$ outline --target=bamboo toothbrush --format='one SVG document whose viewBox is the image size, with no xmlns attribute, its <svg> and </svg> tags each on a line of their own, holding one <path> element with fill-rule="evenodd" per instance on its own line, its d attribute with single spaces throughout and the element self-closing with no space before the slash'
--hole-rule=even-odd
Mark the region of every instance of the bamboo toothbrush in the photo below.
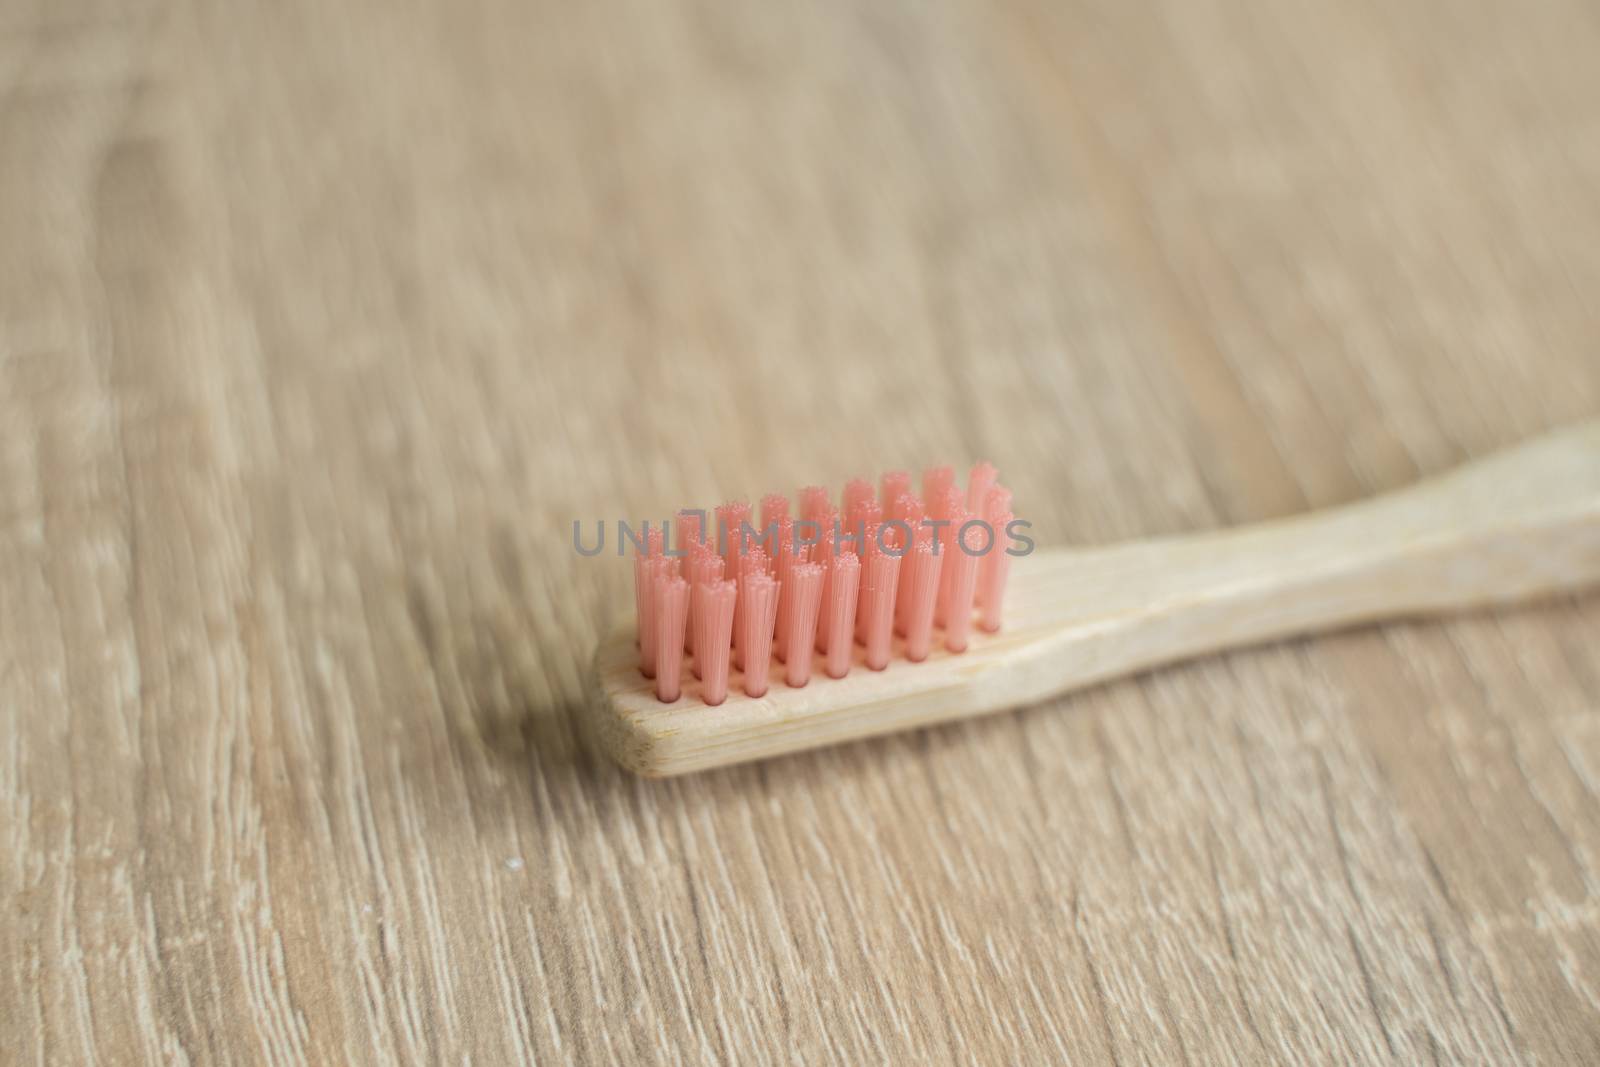
<svg viewBox="0 0 1600 1067">
<path fill-rule="evenodd" d="M 645 776 L 674 775 L 1007 709 L 1183 658 L 1387 618 L 1422 616 L 1574 591 L 1600 581 L 1600 424 L 1599 419 L 1565 429 L 1403 490 L 1337 508 L 1243 527 L 1094 548 L 1041 550 L 1012 559 L 1000 551 L 975 558 L 948 548 L 931 578 L 925 538 L 894 557 L 868 544 L 859 556 L 820 547 L 779 559 L 695 550 L 681 564 L 647 552 L 635 562 L 646 623 L 639 634 L 629 619 L 600 644 L 593 669 L 595 736 L 618 763 Z M 929 472 L 922 500 L 911 495 L 905 475 L 887 475 L 880 501 L 863 482 L 846 487 L 844 513 L 875 523 L 920 513 L 1006 519 L 1009 494 L 988 484 L 993 471 L 981 464 L 966 495 L 955 492 L 945 469 Z M 802 491 L 801 515 L 831 517 L 832 504 L 821 489 Z M 761 516 L 792 531 L 785 498 L 768 497 Z M 718 520 L 749 519 L 747 505 L 718 508 Z M 944 601 L 944 626 L 931 630 L 927 620 Z M 783 659 L 774 669 L 769 653 L 775 639 Z M 895 526 L 883 540 L 892 547 L 904 531 Z"/>
</svg>

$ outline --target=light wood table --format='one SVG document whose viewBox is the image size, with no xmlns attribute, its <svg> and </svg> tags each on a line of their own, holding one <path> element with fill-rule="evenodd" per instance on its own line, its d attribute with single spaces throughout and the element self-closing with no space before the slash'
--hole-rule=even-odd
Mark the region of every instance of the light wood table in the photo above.
<svg viewBox="0 0 1600 1067">
<path fill-rule="evenodd" d="M 583 677 L 596 637 L 629 598 L 626 567 L 573 554 L 570 525 L 933 461 L 995 460 L 1044 544 L 1085 543 L 1249 521 L 1390 489 L 1600 408 L 1600 22 L 1581 0 L 1299 3 L 438 3 L 183 4 L 23 0 L 0 6 L 0 1058 L 8 1063 L 723 1062 L 1594 1062 L 1600 1058 L 1600 598 L 1347 634 L 1207 660 L 985 720 L 657 784 L 611 769 L 582 744 Z"/>
</svg>

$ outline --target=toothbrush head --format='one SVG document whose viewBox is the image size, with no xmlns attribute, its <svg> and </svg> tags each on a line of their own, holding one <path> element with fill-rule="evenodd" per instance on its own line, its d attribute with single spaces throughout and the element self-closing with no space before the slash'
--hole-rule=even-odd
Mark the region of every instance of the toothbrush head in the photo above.
<svg viewBox="0 0 1600 1067">
<path fill-rule="evenodd" d="M 843 489 L 837 509 L 828 490 L 812 485 L 801 490 L 795 518 L 785 494 L 770 493 L 760 498 L 760 528 L 751 525 L 752 508 L 735 500 L 707 512 L 680 510 L 671 555 L 662 529 L 649 529 L 633 546 L 635 619 L 601 647 L 596 663 L 598 694 L 613 723 L 725 723 L 756 710 L 777 728 L 802 729 L 805 716 L 787 716 L 784 710 L 841 699 L 841 687 L 888 692 L 899 689 L 904 675 L 966 653 L 974 636 L 1000 630 L 1009 559 L 1010 491 L 996 484 L 995 467 L 980 462 L 962 493 L 950 467 L 929 468 L 923 475 L 923 497 L 912 494 L 909 472 L 888 472 L 878 482 L 854 478 Z M 644 773 L 671 773 L 691 767 L 655 766 L 636 750 L 653 747 L 648 732 L 611 739 L 605 745 L 623 762 Z"/>
</svg>

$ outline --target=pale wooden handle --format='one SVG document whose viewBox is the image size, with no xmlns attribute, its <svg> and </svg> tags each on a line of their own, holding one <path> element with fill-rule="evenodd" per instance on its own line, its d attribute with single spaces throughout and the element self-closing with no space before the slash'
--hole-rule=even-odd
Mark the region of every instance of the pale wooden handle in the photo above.
<svg viewBox="0 0 1600 1067">
<path fill-rule="evenodd" d="M 594 721 L 602 744 L 619 762 L 646 775 L 675 774 L 997 711 L 1189 656 L 1382 618 L 1431 613 L 1568 591 L 1600 582 L 1600 421 L 1574 427 L 1403 491 L 1341 508 L 1242 528 L 1085 550 L 1035 552 L 1014 562 L 1002 631 L 975 634 L 964 654 L 937 651 L 921 664 L 894 659 L 885 671 L 869 671 L 859 662 L 846 678 L 834 680 L 815 669 L 811 683 L 797 690 L 775 685 L 757 699 L 734 693 L 720 707 L 706 707 L 692 684 L 679 701 L 663 705 L 639 673 L 631 620 L 621 624 L 596 652 Z"/>
<path fill-rule="evenodd" d="M 1093 550 L 1040 553 L 1025 570 L 1030 587 L 1017 590 L 1014 617 L 1019 627 L 1051 633 L 1075 653 L 1056 660 L 1057 682 L 1071 685 L 1209 651 L 1385 618 L 1428 614 L 1567 591 L 1600 581 L 1600 420 L 1558 432 L 1407 489 L 1331 510 L 1201 535 L 1134 543 Z"/>
</svg>

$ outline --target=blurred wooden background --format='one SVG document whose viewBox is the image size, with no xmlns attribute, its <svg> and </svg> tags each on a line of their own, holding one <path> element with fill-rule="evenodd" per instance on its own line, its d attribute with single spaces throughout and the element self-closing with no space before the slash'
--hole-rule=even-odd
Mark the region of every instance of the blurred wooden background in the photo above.
<svg viewBox="0 0 1600 1067">
<path fill-rule="evenodd" d="M 582 677 L 596 635 L 629 595 L 622 564 L 574 558 L 569 524 L 935 461 L 999 463 L 1043 543 L 1089 542 L 1247 521 L 1389 489 L 1600 408 L 1600 16 L 1584 0 L 1266 3 L 1245 0 L 739 3 L 189 3 L 12 0 L 0 6 L 0 1057 L 13 1063 L 717 1062 L 1596 1062 L 1600 1044 L 1600 599 L 1349 634 L 1210 660 L 988 720 L 666 783 L 634 781 L 582 746 Z"/>
</svg>

